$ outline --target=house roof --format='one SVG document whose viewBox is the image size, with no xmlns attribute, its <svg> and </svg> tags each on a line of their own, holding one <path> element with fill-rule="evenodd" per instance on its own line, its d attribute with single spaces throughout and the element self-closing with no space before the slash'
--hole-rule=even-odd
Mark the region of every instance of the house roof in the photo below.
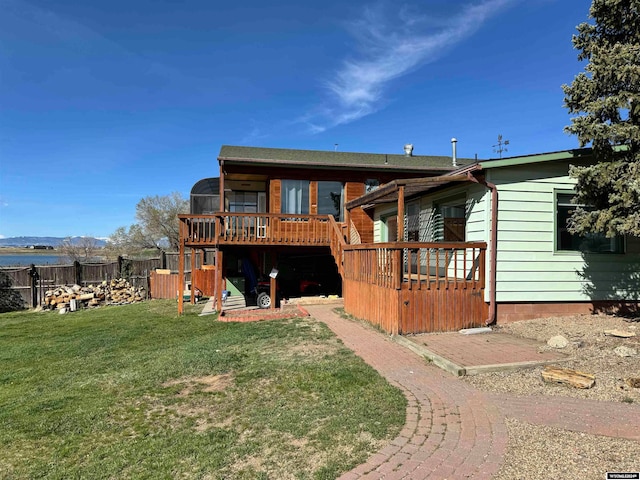
<svg viewBox="0 0 640 480">
<path fill-rule="evenodd" d="M 488 169 L 556 161 L 564 161 L 582 159 L 588 159 L 593 152 L 590 148 L 577 149 L 498 159 L 477 161 L 459 168 L 441 176 L 400 180 L 395 180 L 384 185 L 377 189 L 347 203 L 345 208 L 350 209 L 360 206 L 366 208 L 374 205 L 394 202 L 398 200 L 399 187 L 403 186 L 405 197 L 423 194 L 432 189 L 466 181 L 472 181 L 469 175 Z"/>
<path fill-rule="evenodd" d="M 223 145 L 219 153 L 218 160 L 233 164 L 273 166 L 294 166 L 300 168 L 329 168 L 389 170 L 394 171 L 441 172 L 447 172 L 453 169 L 451 157 L 445 156 L 428 156 L 416 155 L 410 156 L 395 154 L 383 154 L 348 152 L 286 149 L 269 148 Z M 470 159 L 456 159 L 460 165 L 465 165 L 475 161 Z"/>
<path fill-rule="evenodd" d="M 574 149 L 521 156 L 511 157 L 500 159 L 480 160 L 483 169 L 489 169 L 493 168 L 513 166 L 554 161 L 562 161 L 580 159 L 585 159 L 592 156 L 592 149 L 587 148 Z"/>
</svg>

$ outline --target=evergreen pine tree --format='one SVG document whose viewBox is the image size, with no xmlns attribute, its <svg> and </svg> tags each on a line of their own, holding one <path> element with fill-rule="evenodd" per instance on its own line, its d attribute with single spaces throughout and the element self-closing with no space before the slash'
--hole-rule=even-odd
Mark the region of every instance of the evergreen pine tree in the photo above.
<svg viewBox="0 0 640 480">
<path fill-rule="evenodd" d="M 566 131 L 577 136 L 581 147 L 591 144 L 597 163 L 591 166 L 574 166 L 570 173 L 577 181 L 575 202 L 593 207 L 588 209 L 577 208 L 568 225 L 573 233 L 605 233 L 608 237 L 627 234 L 640 236 L 640 0 L 593 0 L 589 14 L 592 21 L 577 25 L 578 33 L 573 36 L 573 45 L 579 52 L 577 59 L 588 62 L 583 73 L 578 74 L 570 85 L 563 85 L 565 106 L 574 117 Z"/>
</svg>

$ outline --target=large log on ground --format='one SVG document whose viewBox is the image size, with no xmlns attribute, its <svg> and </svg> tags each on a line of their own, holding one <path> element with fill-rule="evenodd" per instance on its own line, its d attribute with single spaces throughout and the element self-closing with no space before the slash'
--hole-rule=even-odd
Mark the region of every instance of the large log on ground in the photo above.
<svg viewBox="0 0 640 480">
<path fill-rule="evenodd" d="M 575 387 L 575 388 L 586 389 L 592 388 L 595 384 L 595 377 L 596 376 L 575 370 L 552 366 L 548 366 L 543 369 L 541 374 L 544 381 L 550 383 L 555 383 L 566 384 Z"/>
</svg>

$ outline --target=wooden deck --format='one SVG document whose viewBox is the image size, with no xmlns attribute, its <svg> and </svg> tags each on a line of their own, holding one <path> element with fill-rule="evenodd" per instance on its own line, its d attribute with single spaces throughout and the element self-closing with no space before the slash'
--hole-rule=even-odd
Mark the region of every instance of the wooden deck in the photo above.
<svg viewBox="0 0 640 480">
<path fill-rule="evenodd" d="M 407 334 L 450 331 L 483 325 L 488 315 L 488 306 L 484 299 L 486 243 L 451 242 L 445 243 L 400 242 L 352 245 L 347 243 L 350 236 L 345 224 L 336 222 L 332 217 L 324 215 L 253 214 L 225 212 L 211 215 L 180 215 L 181 249 L 212 247 L 218 248 L 216 263 L 222 264 L 222 250 L 217 247 L 234 245 L 255 246 L 329 246 L 343 280 L 342 287 L 345 309 L 348 313 L 378 326 L 391 334 Z M 220 305 L 222 278 L 218 276 L 212 287 Z M 275 281 L 272 288 L 275 293 Z"/>
<path fill-rule="evenodd" d="M 304 246 L 330 246 L 331 241 L 330 220 L 329 215 L 317 215 L 229 213 L 229 212 L 206 215 L 180 215 L 181 238 L 185 247 L 198 247 L 228 245 L 281 245 Z"/>
<path fill-rule="evenodd" d="M 410 242 L 364 245 L 350 245 L 344 247 L 344 274 L 343 293 L 346 312 L 366 320 L 392 334 L 407 334 L 457 330 L 482 325 L 487 316 L 487 305 L 484 300 L 486 243 L 419 243 Z"/>
</svg>

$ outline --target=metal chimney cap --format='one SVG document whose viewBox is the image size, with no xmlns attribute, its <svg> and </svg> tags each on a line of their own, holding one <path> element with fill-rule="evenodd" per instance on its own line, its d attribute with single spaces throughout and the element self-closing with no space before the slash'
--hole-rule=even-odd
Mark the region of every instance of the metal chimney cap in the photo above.
<svg viewBox="0 0 640 480">
<path fill-rule="evenodd" d="M 451 137 L 451 142 L 453 143 L 457 142 L 457 140 L 454 136 L 452 139 Z"/>
<path fill-rule="evenodd" d="M 414 149 L 413 144 L 405 144 L 404 147 L 404 151 L 406 156 L 410 156 L 412 155 L 413 147 Z"/>
</svg>

